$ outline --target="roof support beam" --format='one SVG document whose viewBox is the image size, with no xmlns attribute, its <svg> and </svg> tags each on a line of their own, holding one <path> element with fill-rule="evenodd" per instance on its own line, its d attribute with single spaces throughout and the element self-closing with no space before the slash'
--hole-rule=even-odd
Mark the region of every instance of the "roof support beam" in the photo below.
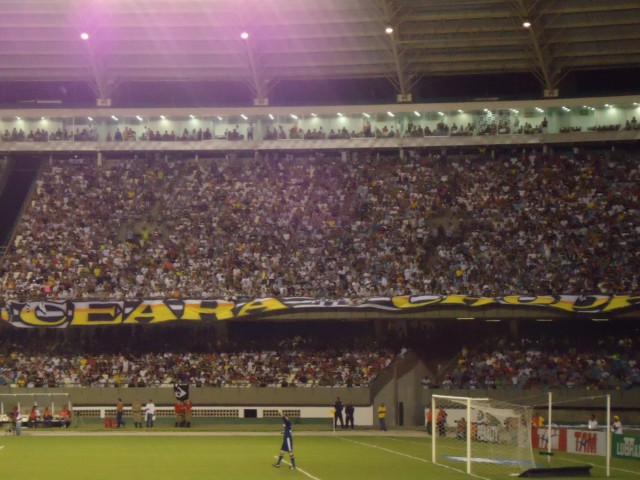
<svg viewBox="0 0 640 480">
<path fill-rule="evenodd" d="M 251 37 L 242 40 L 245 45 L 249 67 L 251 75 L 251 79 L 248 83 L 257 104 L 262 104 L 267 101 L 268 91 L 266 83 L 260 74 L 258 69 L 255 52 L 252 46 Z"/>
<path fill-rule="evenodd" d="M 394 4 L 394 0 L 380 0 L 381 8 L 386 24 L 383 28 L 388 26 L 393 28 L 393 32 L 387 33 L 389 44 L 389 49 L 392 55 L 396 72 L 396 78 L 392 81 L 402 101 L 407 101 L 410 97 L 410 90 L 415 85 L 415 81 L 410 83 L 408 79 L 407 66 L 402 53 L 399 48 L 399 34 L 398 30 L 399 24 L 397 17 L 401 7 Z"/>
<path fill-rule="evenodd" d="M 530 47 L 533 51 L 534 66 L 534 73 L 542 84 L 546 92 L 553 92 L 557 86 L 558 82 L 553 74 L 552 65 L 552 56 L 549 50 L 548 44 L 545 40 L 545 34 L 543 22 L 541 20 L 541 12 L 536 8 L 541 0 L 511 0 L 523 23 L 526 19 L 532 25 L 528 28 L 529 34 Z M 547 5 L 548 8 L 555 0 L 551 0 Z"/>
</svg>

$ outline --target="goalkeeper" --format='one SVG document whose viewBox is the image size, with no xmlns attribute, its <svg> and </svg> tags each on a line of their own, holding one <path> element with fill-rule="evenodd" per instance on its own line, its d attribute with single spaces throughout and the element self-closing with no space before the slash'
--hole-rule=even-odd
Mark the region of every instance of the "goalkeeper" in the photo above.
<svg viewBox="0 0 640 480">
<path fill-rule="evenodd" d="M 283 440 L 280 453 L 277 462 L 272 466 L 279 468 L 283 458 L 285 452 L 289 454 L 291 464 L 290 469 L 296 469 L 295 459 L 293 451 L 292 427 L 291 422 L 287 415 L 281 412 L 283 423 Z"/>
</svg>

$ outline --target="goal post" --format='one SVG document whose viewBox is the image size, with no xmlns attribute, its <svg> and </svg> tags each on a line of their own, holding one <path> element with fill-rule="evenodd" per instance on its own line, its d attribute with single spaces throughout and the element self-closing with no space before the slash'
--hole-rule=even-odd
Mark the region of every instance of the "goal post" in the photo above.
<svg viewBox="0 0 640 480">
<path fill-rule="evenodd" d="M 589 461 L 596 467 L 604 468 L 606 477 L 611 476 L 611 460 L 612 448 L 611 427 L 613 420 L 610 395 L 599 395 L 576 397 L 548 392 L 543 400 L 538 404 L 536 418 L 541 414 L 547 414 L 539 426 L 534 424 L 532 436 L 533 448 L 547 457 L 548 463 L 558 467 L 564 466 L 561 455 L 557 457 L 556 453 L 565 453 L 581 455 L 593 458 Z M 603 460 L 593 462 L 598 456 Z"/>
<path fill-rule="evenodd" d="M 534 465 L 530 426 L 531 408 L 491 399 L 441 395 L 432 395 L 431 414 L 432 459 L 433 463 L 481 478 L 496 478 L 511 475 L 518 475 Z"/>
</svg>

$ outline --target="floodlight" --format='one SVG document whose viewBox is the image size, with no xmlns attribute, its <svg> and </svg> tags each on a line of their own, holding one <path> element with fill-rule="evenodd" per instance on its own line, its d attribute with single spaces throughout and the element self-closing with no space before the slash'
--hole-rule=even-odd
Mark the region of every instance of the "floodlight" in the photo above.
<svg viewBox="0 0 640 480">
<path fill-rule="evenodd" d="M 385 29 L 385 33 L 390 34 L 392 34 L 394 30 L 391 26 L 387 26 Z"/>
<path fill-rule="evenodd" d="M 527 20 L 523 21 L 523 24 L 522 24 L 524 28 L 528 28 L 527 29 L 531 27 L 531 22 Z"/>
<path fill-rule="evenodd" d="M 89 39 L 89 34 L 85 32 L 84 32 L 80 34 L 80 38 L 85 41 Z"/>
<path fill-rule="evenodd" d="M 245 40 L 249 38 L 249 34 L 246 32 L 242 32 L 240 36 L 241 36 L 241 38 Z"/>
</svg>

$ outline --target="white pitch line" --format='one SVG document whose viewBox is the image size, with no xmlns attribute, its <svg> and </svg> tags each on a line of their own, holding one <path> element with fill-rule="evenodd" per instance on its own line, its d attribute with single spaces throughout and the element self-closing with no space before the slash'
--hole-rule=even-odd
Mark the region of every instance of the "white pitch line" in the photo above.
<svg viewBox="0 0 640 480">
<path fill-rule="evenodd" d="M 304 470 L 298 467 L 296 467 L 295 470 L 300 472 L 302 473 L 313 480 L 320 480 L 320 479 L 310 474 Z M 282 462 L 288 465 L 292 465 L 290 463 L 283 459 Z M 274 456 L 274 458 L 278 458 L 278 456 Z"/>
<path fill-rule="evenodd" d="M 596 468 L 606 469 L 606 465 L 599 465 L 594 463 L 586 462 L 580 462 L 575 460 L 569 459 L 564 459 L 567 461 L 574 463 L 583 464 L 585 463 L 592 466 Z M 633 471 L 620 468 L 611 466 L 610 469 L 627 473 L 630 473 L 635 475 L 640 476 L 640 473 L 638 472 Z"/>
<path fill-rule="evenodd" d="M 382 447 L 377 445 L 360 442 L 342 437 L 336 437 L 341 440 L 382 450 L 391 453 L 409 458 L 420 461 L 425 463 L 429 463 L 433 464 L 431 461 L 427 460 L 423 458 L 417 457 L 400 452 Z M 461 471 L 449 466 L 440 464 L 434 464 L 440 467 L 446 468 L 457 472 Z M 474 474 L 468 474 L 473 477 L 482 479 L 487 480 L 486 477 L 482 477 Z"/>
<path fill-rule="evenodd" d="M 374 448 L 375 448 L 392 453 L 406 457 L 426 463 L 432 463 L 424 458 L 417 457 L 407 454 L 393 450 L 378 446 L 379 445 L 370 444 L 349 439 L 342 437 L 336 437 L 345 441 Z"/>
<path fill-rule="evenodd" d="M 399 438 L 388 437 L 387 439 L 392 441 L 404 443 L 417 445 L 421 445 L 426 446 L 426 443 L 424 442 L 415 441 L 399 439 Z"/>
</svg>

